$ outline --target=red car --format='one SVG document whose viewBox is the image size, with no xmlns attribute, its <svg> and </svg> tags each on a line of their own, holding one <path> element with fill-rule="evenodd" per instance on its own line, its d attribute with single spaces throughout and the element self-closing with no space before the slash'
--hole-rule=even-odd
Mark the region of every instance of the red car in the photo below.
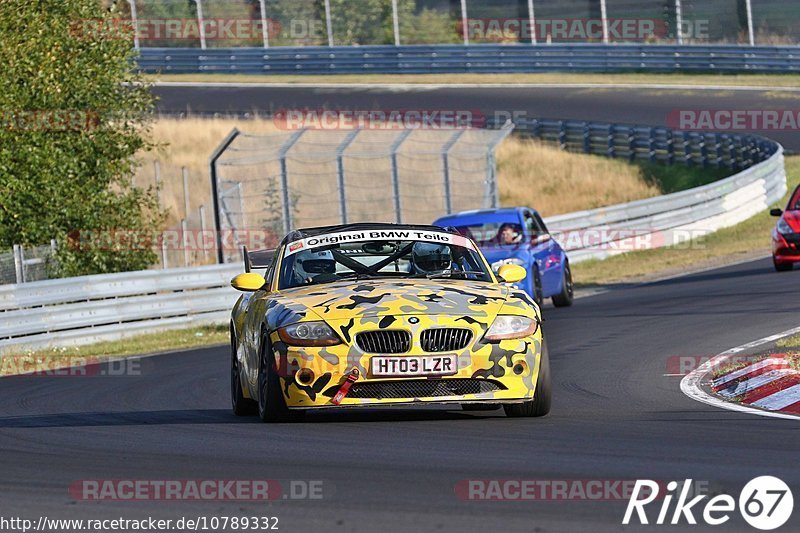
<svg viewBox="0 0 800 533">
<path fill-rule="evenodd" d="M 785 271 L 792 270 L 794 263 L 800 263 L 800 186 L 798 186 L 793 193 L 785 211 L 778 209 L 771 209 L 770 214 L 780 218 L 772 234 L 772 245 L 774 266 L 777 271 Z"/>
</svg>

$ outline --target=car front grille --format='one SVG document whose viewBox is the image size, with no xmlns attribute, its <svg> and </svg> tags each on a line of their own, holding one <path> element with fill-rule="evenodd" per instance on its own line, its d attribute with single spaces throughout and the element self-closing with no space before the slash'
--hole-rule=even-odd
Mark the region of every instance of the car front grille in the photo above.
<svg viewBox="0 0 800 533">
<path fill-rule="evenodd" d="M 788 242 L 786 243 L 794 244 L 795 246 L 800 245 L 800 233 L 792 233 L 794 234 L 783 235 L 784 239 Z"/>
<path fill-rule="evenodd" d="M 434 397 L 457 396 L 490 392 L 506 389 L 497 382 L 483 379 L 461 378 L 451 378 L 449 379 L 426 379 L 402 380 L 387 382 L 357 382 L 352 385 L 347 396 L 351 398 L 376 399 L 411 398 Z M 333 396 L 336 391 L 332 388 L 325 392 L 325 396 Z"/>
<path fill-rule="evenodd" d="M 422 349 L 427 352 L 442 352 L 462 350 L 468 345 L 472 337 L 471 330 L 464 328 L 436 328 L 423 331 L 420 340 Z"/>
<path fill-rule="evenodd" d="M 361 350 L 368 353 L 393 354 L 405 353 L 409 351 L 411 346 L 411 336 L 409 332 L 401 330 L 377 330 L 375 331 L 361 332 L 356 335 L 356 342 Z"/>
</svg>

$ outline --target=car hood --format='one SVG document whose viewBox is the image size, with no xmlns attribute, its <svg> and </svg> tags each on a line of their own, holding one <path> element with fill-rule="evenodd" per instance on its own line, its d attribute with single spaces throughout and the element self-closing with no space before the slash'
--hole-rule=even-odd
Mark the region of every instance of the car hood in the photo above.
<svg viewBox="0 0 800 533">
<path fill-rule="evenodd" d="M 354 317 L 420 315 L 457 315 L 492 320 L 509 297 L 510 289 L 504 285 L 460 280 L 372 280 L 360 282 L 339 282 L 285 290 L 270 296 L 276 306 L 280 307 L 286 319 L 296 319 L 313 314 L 327 321 L 347 319 Z M 284 320 L 278 320 L 281 326 L 288 323 Z"/>
</svg>

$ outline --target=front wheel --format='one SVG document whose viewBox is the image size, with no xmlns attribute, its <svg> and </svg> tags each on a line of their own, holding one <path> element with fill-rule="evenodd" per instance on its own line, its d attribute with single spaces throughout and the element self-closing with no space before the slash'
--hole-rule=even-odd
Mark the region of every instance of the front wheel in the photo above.
<svg viewBox="0 0 800 533">
<path fill-rule="evenodd" d="M 551 404 L 551 383 L 549 357 L 547 346 L 543 337 L 542 344 L 542 349 L 540 367 L 535 387 L 534 398 L 529 401 L 520 403 L 503 405 L 507 417 L 541 417 L 546 415 L 550 412 Z"/>
<path fill-rule="evenodd" d="M 538 268 L 534 267 L 532 270 L 533 274 L 532 285 L 532 295 L 533 299 L 537 305 L 540 309 L 543 305 L 544 301 L 543 291 L 540 274 Z"/>
<path fill-rule="evenodd" d="M 237 352 L 238 345 L 233 328 L 231 328 L 231 391 L 232 409 L 235 416 L 248 416 L 256 414 L 258 405 L 256 401 L 244 397 L 241 379 L 241 375 Z"/>
<path fill-rule="evenodd" d="M 773 258 L 773 262 L 775 270 L 779 272 L 791 271 L 793 268 L 793 264 L 791 263 L 780 263 L 776 261 Z"/>
<path fill-rule="evenodd" d="M 282 422 L 294 420 L 300 417 L 302 413 L 294 413 L 288 409 L 280 384 L 277 370 L 269 343 L 269 337 L 264 333 L 260 349 L 258 380 L 258 415 L 262 422 Z"/>
<path fill-rule="evenodd" d="M 565 260 L 562 276 L 562 289 L 560 293 L 552 297 L 552 301 L 555 307 L 567 307 L 572 305 L 574 296 L 574 290 L 572 277 L 569 263 Z"/>
</svg>

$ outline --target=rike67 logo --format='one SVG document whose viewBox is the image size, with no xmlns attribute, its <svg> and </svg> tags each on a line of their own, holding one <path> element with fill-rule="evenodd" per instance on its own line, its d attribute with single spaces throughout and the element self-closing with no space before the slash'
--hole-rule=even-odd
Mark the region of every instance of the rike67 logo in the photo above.
<svg viewBox="0 0 800 533">
<path fill-rule="evenodd" d="M 708 495 L 690 495 L 693 480 L 686 480 L 682 485 L 675 481 L 669 482 L 666 487 L 667 491 L 666 495 L 659 494 L 659 483 L 651 480 L 637 480 L 628 504 L 622 523 L 626 525 L 637 522 L 644 525 L 650 524 L 653 517 L 651 513 L 649 517 L 645 508 L 663 495 L 657 517 L 653 523 L 659 525 L 698 524 L 696 513 L 701 517 L 705 524 L 715 526 L 724 524 L 729 521 L 733 512 L 738 511 L 749 525 L 760 530 L 774 530 L 787 522 L 792 514 L 794 501 L 791 490 L 781 479 L 771 476 L 762 476 L 753 479 L 746 484 L 739 495 L 737 503 L 733 496 L 725 494 L 716 495 L 704 502 Z"/>
</svg>

